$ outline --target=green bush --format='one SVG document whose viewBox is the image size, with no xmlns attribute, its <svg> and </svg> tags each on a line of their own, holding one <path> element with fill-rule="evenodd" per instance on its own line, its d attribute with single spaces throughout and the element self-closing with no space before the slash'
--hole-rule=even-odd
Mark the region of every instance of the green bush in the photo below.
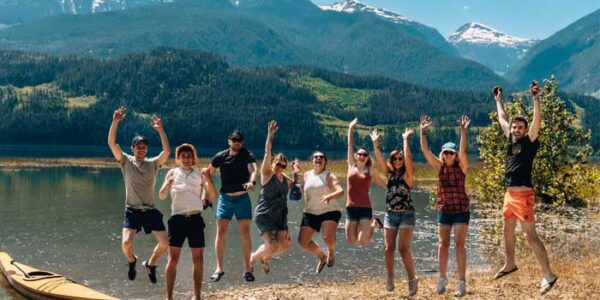
<svg viewBox="0 0 600 300">
<path fill-rule="evenodd" d="M 544 80 L 544 87 L 541 94 L 541 103 L 542 123 L 539 135 L 540 147 L 534 161 L 532 178 L 537 199 L 545 203 L 551 203 L 557 207 L 569 203 L 581 203 L 582 198 L 590 195 L 587 191 L 590 185 L 598 184 L 597 179 L 594 179 L 593 172 L 587 172 L 583 166 L 592 152 L 592 148 L 590 144 L 591 136 L 591 130 L 585 130 L 576 124 L 576 115 L 567 109 L 565 102 L 558 95 L 558 85 L 556 79 L 553 75 L 552 78 Z M 489 116 L 492 122 L 478 137 L 480 156 L 484 163 L 483 170 L 475 181 L 476 194 L 485 206 L 498 206 L 502 204 L 502 196 L 504 192 L 504 161 L 507 139 L 503 134 L 497 120 L 497 112 L 493 111 Z M 533 108 L 524 104 L 524 94 L 514 94 L 512 101 L 504 104 L 505 111 L 511 117 L 518 115 L 524 115 L 528 120 L 532 120 Z"/>
</svg>

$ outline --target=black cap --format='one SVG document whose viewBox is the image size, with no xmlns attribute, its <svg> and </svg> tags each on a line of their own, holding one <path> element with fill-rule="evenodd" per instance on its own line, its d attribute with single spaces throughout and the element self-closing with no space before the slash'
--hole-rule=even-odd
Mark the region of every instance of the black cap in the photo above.
<svg viewBox="0 0 600 300">
<path fill-rule="evenodd" d="M 231 140 L 244 140 L 243 135 L 241 131 L 237 129 L 230 133 L 229 138 Z"/>
<path fill-rule="evenodd" d="M 144 144 L 148 145 L 148 141 L 145 136 L 140 135 L 136 135 L 132 140 L 132 146 L 134 146 L 141 142 L 146 143 Z"/>
</svg>

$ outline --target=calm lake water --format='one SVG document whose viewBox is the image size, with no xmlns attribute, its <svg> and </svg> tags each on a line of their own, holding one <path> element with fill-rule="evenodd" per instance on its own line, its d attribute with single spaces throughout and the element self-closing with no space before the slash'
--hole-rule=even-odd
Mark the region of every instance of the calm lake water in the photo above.
<svg viewBox="0 0 600 300">
<path fill-rule="evenodd" d="M 151 285 L 142 267 L 138 264 L 138 278 L 132 282 L 127 279 L 125 262 L 120 249 L 120 235 L 122 226 L 124 206 L 124 187 L 120 169 L 68 168 L 0 169 L 0 251 L 8 252 L 16 261 L 59 273 L 93 288 L 122 299 L 164 299 L 164 267 L 166 263 L 166 254 L 159 262 L 159 282 Z M 343 218 L 338 229 L 338 249 L 335 267 L 326 269 L 319 275 L 314 274 L 316 258 L 299 248 L 296 243 L 302 211 L 302 202 L 288 202 L 290 234 L 294 245 L 291 251 L 272 261 L 271 274 L 265 275 L 259 265 L 255 270 L 256 282 L 247 284 L 242 279 L 243 267 L 237 221 L 233 221 L 227 242 L 227 252 L 225 258 L 226 275 L 217 283 L 207 282 L 215 267 L 214 254 L 215 212 L 209 208 L 203 215 L 206 223 L 206 243 L 204 265 L 205 291 L 213 291 L 250 285 L 266 285 L 274 283 L 296 283 L 318 281 L 360 280 L 360 278 L 385 277 L 383 231 L 374 233 L 374 241 L 366 247 L 348 246 L 344 239 Z M 437 269 L 437 235 L 435 211 L 428 207 L 429 195 L 421 193 L 413 193 L 417 211 L 417 222 L 412 248 L 416 266 L 420 274 Z M 188 298 L 192 280 L 191 258 L 186 244 L 178 270 L 176 291 L 179 297 Z M 469 266 L 483 266 L 484 262 L 479 250 L 478 237 L 478 219 L 472 218 L 472 224 L 467 242 L 469 257 Z M 155 242 L 152 235 L 137 234 L 135 242 L 135 252 L 143 261 L 149 257 Z M 374 186 L 371 192 L 376 217 L 384 218 L 384 190 Z M 1 278 L 0 299 L 17 298 Z M 170 212 L 170 202 L 157 200 L 158 208 L 164 213 L 166 221 Z M 253 225 L 252 234 L 254 250 L 260 243 L 258 230 Z M 404 269 L 397 254 L 396 277 L 404 277 Z M 454 272 L 455 264 L 452 250 L 451 255 L 450 270 Z M 163 168 L 159 174 L 158 188 L 166 172 Z M 252 195 L 253 204 L 257 203 L 258 191 Z M 317 241 L 323 246 L 322 239 L 318 236 Z"/>
</svg>

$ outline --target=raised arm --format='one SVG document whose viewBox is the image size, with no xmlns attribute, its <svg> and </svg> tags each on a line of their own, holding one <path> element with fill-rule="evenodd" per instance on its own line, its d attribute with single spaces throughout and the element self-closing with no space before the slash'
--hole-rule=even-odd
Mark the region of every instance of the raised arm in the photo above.
<svg viewBox="0 0 600 300">
<path fill-rule="evenodd" d="M 217 198 L 217 192 L 216 187 L 212 179 L 211 174 L 209 170 L 209 168 L 203 168 L 201 171 L 202 180 L 204 184 L 204 189 L 202 199 L 208 199 L 214 202 Z"/>
<path fill-rule="evenodd" d="M 169 157 L 171 150 L 168 138 L 165 132 L 163 127 L 162 120 L 158 116 L 154 115 L 151 120 L 151 124 L 152 128 L 156 130 L 160 137 L 162 148 L 163 149 L 159 154 L 157 162 L 159 166 L 164 165 L 167 161 Z"/>
<path fill-rule="evenodd" d="M 376 160 L 376 164 L 378 169 L 380 173 L 387 176 L 388 171 L 385 163 L 383 155 L 379 147 L 379 140 L 381 136 L 378 132 L 378 130 L 374 128 L 370 135 L 371 139 L 373 143 Z"/>
<path fill-rule="evenodd" d="M 410 141 L 410 137 L 414 132 L 414 130 L 410 128 L 406 128 L 405 131 L 402 136 L 403 138 L 403 147 L 405 162 L 407 183 L 411 186 L 413 185 L 413 181 L 414 169 L 412 155 L 409 142 Z"/>
<path fill-rule="evenodd" d="M 349 124 L 348 131 L 348 141 L 347 158 L 347 162 L 349 167 L 351 167 L 355 165 L 354 156 L 354 131 L 355 127 L 358 122 L 358 118 L 354 118 Z"/>
<path fill-rule="evenodd" d="M 432 125 L 431 119 L 427 116 L 422 116 L 420 119 L 420 147 L 423 154 L 428 164 L 438 170 L 441 168 L 441 163 L 439 159 L 433 155 L 428 146 L 426 134 L 426 129 Z"/>
<path fill-rule="evenodd" d="M 495 98 L 498 116 L 498 121 L 503 133 L 506 137 L 509 137 L 510 133 L 510 125 L 508 121 L 508 117 L 505 111 L 504 110 L 502 102 L 502 98 L 503 94 L 502 87 L 498 86 L 496 86 L 493 90 L 494 98 Z"/>
<path fill-rule="evenodd" d="M 539 82 L 535 81 L 531 84 L 530 90 L 533 96 L 533 121 L 529 129 L 528 135 L 531 142 L 535 141 L 538 137 L 541 124 L 541 118 L 540 95 L 540 86 Z"/>
<path fill-rule="evenodd" d="M 264 158 L 261 164 L 261 183 L 264 187 L 267 183 L 271 178 L 272 174 L 271 166 L 272 152 L 272 141 L 276 132 L 278 129 L 276 121 L 273 120 L 268 123 L 268 131 L 265 146 L 265 151 Z"/>
<path fill-rule="evenodd" d="M 113 155 L 117 161 L 120 161 L 122 157 L 122 150 L 116 142 L 117 132 L 119 123 L 125 118 L 126 114 L 126 108 L 122 106 L 117 108 L 114 113 L 112 118 L 112 122 L 109 130 L 108 139 L 108 145 Z"/>
<path fill-rule="evenodd" d="M 170 192 L 172 185 L 174 181 L 174 177 L 173 168 L 166 173 L 165 180 L 159 192 L 159 199 L 164 200 L 167 198 Z"/>
<path fill-rule="evenodd" d="M 467 152 L 468 142 L 467 137 L 468 131 L 468 127 L 471 121 L 468 116 L 465 115 L 460 118 L 459 122 L 460 136 L 459 157 L 459 161 L 462 172 L 466 174 L 468 167 L 468 157 Z"/>
</svg>

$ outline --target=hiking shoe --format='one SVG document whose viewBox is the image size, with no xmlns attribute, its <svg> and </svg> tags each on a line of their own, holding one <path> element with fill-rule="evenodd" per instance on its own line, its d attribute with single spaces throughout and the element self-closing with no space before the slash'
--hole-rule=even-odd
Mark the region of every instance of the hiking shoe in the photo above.
<svg viewBox="0 0 600 300">
<path fill-rule="evenodd" d="M 387 279 L 386 286 L 386 290 L 390 292 L 394 290 L 394 278 L 392 277 L 388 277 Z"/>
<path fill-rule="evenodd" d="M 459 279 L 457 286 L 457 290 L 454 294 L 455 297 L 463 297 L 465 294 L 466 296 L 466 281 L 460 280 Z"/>
<path fill-rule="evenodd" d="M 156 283 L 157 281 L 156 274 L 156 270 L 157 266 L 152 266 L 148 265 L 148 261 L 144 261 L 142 264 L 146 269 L 149 278 L 152 283 Z"/>
<path fill-rule="evenodd" d="M 448 279 L 443 277 L 440 277 L 438 280 L 438 285 L 436 291 L 438 294 L 442 294 L 445 293 L 447 284 L 448 284 Z"/>
<path fill-rule="evenodd" d="M 132 262 L 129 262 L 127 263 L 128 267 L 128 276 L 129 280 L 134 280 L 136 277 L 137 272 L 136 270 L 137 256 L 134 255 L 134 259 L 136 259 Z"/>
<path fill-rule="evenodd" d="M 408 281 L 409 296 L 415 296 L 418 290 L 418 278 L 416 277 L 411 280 Z"/>
</svg>

